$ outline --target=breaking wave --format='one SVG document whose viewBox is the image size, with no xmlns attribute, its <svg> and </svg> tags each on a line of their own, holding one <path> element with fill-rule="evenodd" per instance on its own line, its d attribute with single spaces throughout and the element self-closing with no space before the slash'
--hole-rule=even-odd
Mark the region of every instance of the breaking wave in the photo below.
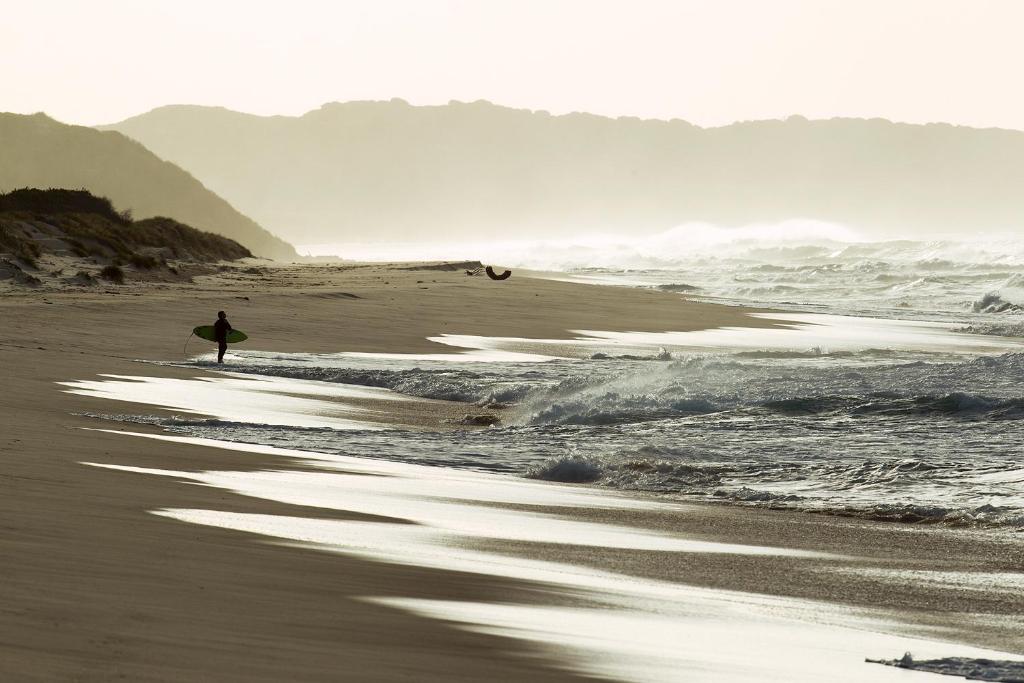
<svg viewBox="0 0 1024 683">
<path fill-rule="evenodd" d="M 495 242 L 452 245 L 391 245 L 362 253 L 359 245 L 338 245 L 336 253 L 363 260 L 443 259 L 459 252 L 506 266 L 560 272 L 580 280 L 645 287 L 739 305 L 760 304 L 844 314 L 956 319 L 966 316 L 1023 315 L 1024 309 L 1016 302 L 1024 302 L 1024 240 L 1012 238 L 967 241 L 904 239 L 870 242 L 843 226 L 811 221 L 790 221 L 732 229 L 700 224 L 681 226 L 658 234 L 580 237 L 576 239 Z M 331 253 L 331 247 L 320 247 L 318 253 Z"/>
<path fill-rule="evenodd" d="M 742 352 L 731 355 L 695 355 L 671 358 L 656 352 L 534 364 L 445 364 L 262 354 L 244 355 L 228 371 L 384 388 L 407 395 L 480 406 L 481 411 L 463 410 L 480 429 L 431 432 L 393 430 L 370 432 L 281 427 L 210 420 L 198 416 L 126 417 L 187 434 L 400 461 L 510 473 L 541 480 L 700 498 L 729 504 L 800 510 L 894 522 L 986 528 L 1024 527 L 1024 466 L 1016 455 L 1024 438 L 1024 353 L 943 360 L 912 360 L 884 349 L 868 349 L 850 354 L 811 350 L 786 352 Z"/>
<path fill-rule="evenodd" d="M 1023 309 L 1018 305 L 1004 300 L 999 292 L 989 292 L 972 304 L 972 311 L 976 313 L 1018 313 Z"/>
<path fill-rule="evenodd" d="M 521 400 L 536 386 L 527 373 L 524 381 L 469 370 L 427 369 L 418 368 L 396 369 L 341 368 L 279 364 L 267 365 L 252 364 L 238 365 L 230 363 L 220 368 L 250 374 L 382 388 L 413 397 L 486 405 L 490 403 L 509 403 Z"/>
<path fill-rule="evenodd" d="M 868 463 L 848 466 L 835 464 L 822 466 L 806 465 L 800 469 L 783 462 L 776 472 L 769 463 L 730 465 L 718 463 L 696 463 L 655 457 L 665 453 L 656 449 L 642 449 L 636 452 L 604 457 L 573 455 L 551 458 L 526 468 L 524 475 L 528 478 L 563 483 L 600 485 L 616 489 L 693 496 L 740 504 L 906 524 L 938 524 L 954 527 L 977 528 L 1024 528 L 1024 510 L 1017 506 L 999 506 L 990 504 L 957 506 L 908 502 L 837 504 L 832 498 L 816 495 L 815 484 L 826 480 L 834 490 L 905 490 L 909 493 L 914 485 L 927 481 L 930 473 L 935 473 L 942 482 L 943 468 L 918 461 Z M 654 457 L 643 457 L 645 450 Z"/>
<path fill-rule="evenodd" d="M 1014 528 L 1024 527 L 1024 467 L 1018 455 L 1024 439 L 1024 354 L 983 356 L 895 351 L 871 340 L 873 347 L 849 351 L 824 348 L 751 348 L 727 355 L 703 355 L 628 346 L 592 348 L 590 359 L 533 364 L 410 362 L 304 355 L 239 354 L 227 371 L 383 388 L 410 396 L 476 405 L 486 410 L 452 411 L 475 417 L 493 409 L 502 418 L 500 426 L 446 433 L 388 431 L 385 435 L 268 429 L 242 424 L 206 423 L 184 417 L 163 426 L 193 434 L 296 445 L 324 451 L 526 475 L 535 479 L 697 497 L 731 504 L 796 509 L 905 523 Z M 796 222 L 736 230 L 688 225 L 656 235 L 567 240 L 450 245 L 389 245 L 381 260 L 446 259 L 457 253 L 508 266 L 560 272 L 563 279 L 654 289 L 695 300 L 798 311 L 945 323 L 959 332 L 990 337 L 1024 337 L 1024 240 L 867 240 L 840 226 Z M 367 261 L 375 256 L 348 245 L 340 253 Z M 978 347 L 1010 348 L 1014 345 L 975 338 Z"/>
<path fill-rule="evenodd" d="M 786 365 L 770 366 L 739 361 L 696 358 L 666 363 L 618 374 L 594 372 L 584 376 L 575 376 L 524 393 L 519 407 L 521 424 L 606 425 L 696 416 L 727 411 L 767 412 L 788 415 L 835 415 L 849 417 L 946 416 L 973 419 L 1011 420 L 1024 418 L 1024 396 L 1017 379 L 1024 375 L 1024 354 L 1006 354 L 999 357 L 984 357 L 965 362 L 943 363 L 913 362 L 838 369 L 832 366 L 795 368 Z M 775 360 L 806 357 L 802 354 L 736 354 L 741 356 Z M 979 393 L 971 388 L 985 384 L 992 393 Z"/>
<path fill-rule="evenodd" d="M 704 493 L 710 488 L 721 484 L 721 476 L 729 469 L 723 466 L 710 464 L 696 464 L 656 457 L 660 449 L 646 448 L 618 459 L 590 457 L 575 455 L 551 458 L 528 468 L 524 475 L 529 478 L 566 483 L 599 483 L 621 489 L 680 493 Z"/>
</svg>

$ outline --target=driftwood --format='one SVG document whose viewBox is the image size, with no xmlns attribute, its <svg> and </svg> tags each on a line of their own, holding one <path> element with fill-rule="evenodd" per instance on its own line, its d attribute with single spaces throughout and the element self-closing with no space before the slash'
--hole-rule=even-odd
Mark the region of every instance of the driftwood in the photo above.
<svg viewBox="0 0 1024 683">
<path fill-rule="evenodd" d="M 489 278 L 493 280 L 503 280 L 507 279 L 512 275 L 511 270 L 506 270 L 500 274 L 495 273 L 495 272 L 491 266 L 486 266 L 485 271 Z"/>
<path fill-rule="evenodd" d="M 495 272 L 492 266 L 486 266 L 486 268 L 478 267 L 471 270 L 465 270 L 465 274 L 468 276 L 477 276 L 484 273 L 492 280 L 503 280 L 508 279 L 511 275 L 511 270 L 506 270 L 499 274 Z"/>
</svg>

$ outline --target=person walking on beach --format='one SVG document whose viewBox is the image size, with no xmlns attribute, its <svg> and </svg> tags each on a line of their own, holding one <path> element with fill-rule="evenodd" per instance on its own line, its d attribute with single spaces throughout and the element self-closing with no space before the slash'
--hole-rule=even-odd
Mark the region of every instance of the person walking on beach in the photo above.
<svg viewBox="0 0 1024 683">
<path fill-rule="evenodd" d="M 224 363 L 223 358 L 227 348 L 227 335 L 233 329 L 227 319 L 225 311 L 219 311 L 217 315 L 218 319 L 214 324 L 214 328 L 215 338 L 218 344 L 218 363 Z"/>
</svg>

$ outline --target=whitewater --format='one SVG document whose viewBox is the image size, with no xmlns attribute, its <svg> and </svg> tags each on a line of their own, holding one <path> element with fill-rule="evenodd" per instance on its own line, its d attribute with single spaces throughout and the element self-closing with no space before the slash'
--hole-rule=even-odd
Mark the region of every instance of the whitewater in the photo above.
<svg viewBox="0 0 1024 683">
<path fill-rule="evenodd" d="M 365 424 L 274 423 L 241 415 L 103 416 L 154 424 L 184 435 L 646 492 L 662 496 L 992 531 L 1024 530 L 1024 243 L 1008 239 L 979 243 L 948 241 L 865 241 L 839 230 L 801 224 L 770 232 L 704 230 L 696 240 L 677 230 L 643 240 L 610 239 L 452 246 L 392 245 L 387 249 L 357 245 L 306 248 L 312 255 L 336 252 L 365 260 L 473 256 L 516 269 L 543 271 L 541 276 L 617 286 L 652 288 L 690 299 L 769 310 L 783 325 L 773 330 L 737 329 L 692 333 L 636 334 L 578 330 L 556 340 L 438 337 L 440 353 L 427 355 L 233 353 L 225 368 L 236 381 L 289 381 L 288 394 L 324 392 L 323 386 L 372 388 L 396 396 L 462 402 L 466 407 L 465 423 L 434 431 Z M 500 421 L 481 429 L 474 415 L 497 414 Z M 209 355 L 192 358 L 186 365 L 211 368 Z"/>
</svg>

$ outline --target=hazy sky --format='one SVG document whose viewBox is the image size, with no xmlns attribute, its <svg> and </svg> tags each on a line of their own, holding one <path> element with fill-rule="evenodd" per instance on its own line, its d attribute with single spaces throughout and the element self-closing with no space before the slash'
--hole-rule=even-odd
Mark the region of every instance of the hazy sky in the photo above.
<svg viewBox="0 0 1024 683">
<path fill-rule="evenodd" d="M 937 121 L 1024 129 L 1024 92 L 1019 71 L 1024 64 L 1024 0 L 713 0 L 705 1 L 461 0 L 283 1 L 237 0 L 34 0 L 4 3 L 0 28 L 0 110 L 28 113 L 42 110 L 63 121 L 87 124 L 110 123 L 170 102 L 215 105 L 261 114 L 298 114 L 330 101 L 402 97 L 418 105 L 477 99 L 557 113 L 580 110 L 604 114 L 686 119 L 702 125 L 801 114 L 809 117 L 876 116 L 911 122 Z"/>
</svg>

